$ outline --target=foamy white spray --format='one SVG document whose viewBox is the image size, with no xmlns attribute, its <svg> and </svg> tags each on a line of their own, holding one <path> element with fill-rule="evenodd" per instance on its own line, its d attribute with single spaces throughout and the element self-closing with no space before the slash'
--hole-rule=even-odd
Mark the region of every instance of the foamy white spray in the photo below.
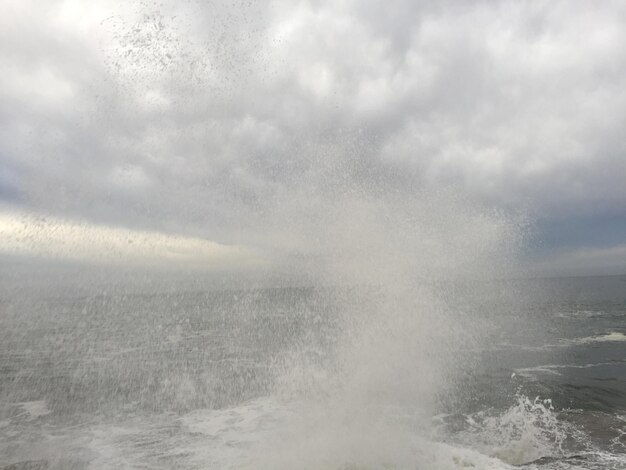
<svg viewBox="0 0 626 470">
<path fill-rule="evenodd" d="M 515 259 L 525 234 L 524 223 L 477 203 L 454 186 L 434 191 L 379 156 L 381 147 L 375 135 L 361 130 L 357 122 L 334 128 L 332 111 L 314 127 L 303 126 L 295 104 L 275 111 L 289 124 L 280 128 L 265 125 L 261 118 L 268 110 L 267 96 L 272 96 L 293 71 L 282 65 L 284 48 L 277 46 L 289 32 L 250 28 L 245 11 L 232 18 L 223 12 L 215 17 L 229 20 L 217 28 L 229 32 L 218 42 L 210 41 L 208 58 L 194 44 L 195 30 L 188 41 L 178 42 L 177 31 L 163 14 L 147 15 L 130 29 L 122 21 L 115 24 L 115 37 L 121 41 L 111 60 L 129 94 L 145 87 L 145 63 L 160 86 L 178 96 L 186 109 L 188 92 L 204 99 L 214 125 L 206 128 L 219 155 L 220 142 L 232 151 L 259 153 L 278 152 L 284 160 L 251 158 L 240 169 L 249 187 L 231 187 L 218 181 L 231 212 L 226 218 L 238 232 L 237 241 L 250 242 L 273 263 L 263 277 L 283 286 L 300 285 L 324 286 L 338 317 L 327 350 L 314 352 L 306 336 L 275 362 L 272 399 L 294 412 L 275 433 L 267 434 L 245 458 L 251 468 L 407 468 L 422 464 L 434 468 L 457 468 L 463 457 L 429 440 L 431 418 L 445 400 L 454 399 L 459 375 L 474 365 L 465 351 L 480 343 L 484 325 L 477 324 L 471 299 L 480 299 L 480 291 L 460 302 L 455 289 L 472 281 L 475 290 L 485 289 L 481 282 L 515 272 Z M 244 144 L 234 147 L 215 132 L 225 126 L 224 117 L 238 110 L 233 95 L 240 94 L 254 112 L 229 138 Z M 239 33 L 252 29 L 261 46 L 255 48 Z M 191 199 L 190 212 L 204 213 L 199 207 L 212 201 Z M 495 464 L 489 458 L 480 456 L 469 459 L 485 468 Z M 262 133 L 262 140 L 247 142 L 249 129 Z M 198 60 L 184 60 L 182 68 L 175 65 L 181 56 Z M 181 129 L 181 135 L 192 137 L 193 130 Z M 155 102 L 155 106 L 170 107 L 171 103 Z M 253 176 L 262 174 L 264 186 Z M 227 49 L 239 52 L 233 55 L 223 54 Z M 174 80 L 179 74 L 191 80 Z M 237 459 L 232 466 L 244 465 Z"/>
<path fill-rule="evenodd" d="M 312 359 L 306 343 L 292 351 L 279 367 L 276 396 L 287 400 L 298 410 L 293 419 L 287 421 L 277 435 L 262 444 L 252 453 L 251 467 L 262 468 L 406 468 L 421 464 L 436 464 L 436 468 L 457 468 L 455 452 L 438 452 L 428 440 L 431 418 L 445 400 L 455 394 L 458 375 L 474 365 L 465 353 L 479 343 L 485 326 L 472 315 L 478 307 L 466 296 L 462 308 L 455 290 L 470 283 L 476 291 L 488 289 L 484 281 L 511 273 L 525 232 L 523 223 L 476 205 L 451 190 L 433 194 L 410 186 L 398 187 L 401 177 L 372 166 L 357 153 L 339 155 L 322 152 L 314 156 L 314 168 L 286 186 L 282 198 L 267 217 L 267 230 L 278 232 L 292 242 L 282 255 L 306 274 L 310 283 L 335 287 L 329 291 L 339 316 L 335 347 L 322 361 Z M 480 299 L 480 292 L 473 292 L 471 298 Z M 345 148 L 344 142 L 337 142 L 337 148 Z"/>
</svg>

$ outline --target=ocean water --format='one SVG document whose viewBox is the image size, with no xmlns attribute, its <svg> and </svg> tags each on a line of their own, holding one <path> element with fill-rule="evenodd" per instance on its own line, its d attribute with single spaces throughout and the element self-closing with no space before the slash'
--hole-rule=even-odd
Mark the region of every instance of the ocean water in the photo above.
<svg viewBox="0 0 626 470">
<path fill-rule="evenodd" d="M 392 322 L 380 322 L 381 312 L 399 305 L 381 299 L 378 288 L 284 288 L 209 290 L 125 285 L 123 289 L 93 285 L 91 290 L 5 288 L 0 300 L 0 469 L 351 469 L 626 469 L 626 276 L 500 282 L 429 286 L 448 302 L 440 315 L 427 314 L 428 324 L 411 320 L 440 304 L 424 301 L 424 292 L 403 292 L 401 297 L 421 299 L 401 306 L 406 310 Z"/>
</svg>

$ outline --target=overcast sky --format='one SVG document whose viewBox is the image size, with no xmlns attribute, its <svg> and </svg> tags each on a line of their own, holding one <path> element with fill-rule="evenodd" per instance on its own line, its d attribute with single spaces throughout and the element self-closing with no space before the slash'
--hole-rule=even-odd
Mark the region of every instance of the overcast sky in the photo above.
<svg viewBox="0 0 626 470">
<path fill-rule="evenodd" d="M 108 238 L 108 250 L 127 238 L 225 263 L 243 253 L 247 263 L 256 263 L 279 245 L 298 244 L 268 229 L 272 211 L 297 199 L 293 193 L 311 179 L 326 179 L 330 173 L 336 187 L 345 171 L 362 186 L 372 185 L 400 191 L 410 187 L 427 192 L 450 188 L 474 203 L 510 214 L 525 214 L 531 222 L 532 241 L 523 256 L 539 272 L 549 274 L 615 274 L 626 270 L 626 2 L 617 1 L 308 1 L 239 2 L 223 1 L 152 2 L 0 0 L 0 248 L 6 255 L 55 251 L 78 257 L 86 253 L 85 243 L 70 251 L 59 249 L 59 233 L 72 240 Z M 305 197 L 312 198 L 325 185 L 315 184 Z M 60 227 L 55 239 L 42 224 Z M 149 257 L 153 251 L 139 250 L 137 256 Z"/>
</svg>

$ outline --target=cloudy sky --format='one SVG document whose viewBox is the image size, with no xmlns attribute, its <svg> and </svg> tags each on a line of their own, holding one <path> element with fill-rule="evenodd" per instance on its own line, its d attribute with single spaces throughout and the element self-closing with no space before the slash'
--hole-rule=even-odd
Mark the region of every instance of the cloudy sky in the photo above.
<svg viewBox="0 0 626 470">
<path fill-rule="evenodd" d="M 435 192 L 449 189 L 482 207 L 527 218 L 532 235 L 522 261 L 543 274 L 612 274 L 626 272 L 626 2 L 620 1 L 342 1 L 155 1 L 0 0 L 0 252 L 12 256 L 43 256 L 99 260 L 103 251 L 125 259 L 202 261 L 209 265 L 257 265 L 281 250 L 303 243 L 296 233 L 284 234 L 275 213 L 296 214 L 299 201 L 324 197 L 325 188 L 371 186 L 397 191 Z"/>
</svg>

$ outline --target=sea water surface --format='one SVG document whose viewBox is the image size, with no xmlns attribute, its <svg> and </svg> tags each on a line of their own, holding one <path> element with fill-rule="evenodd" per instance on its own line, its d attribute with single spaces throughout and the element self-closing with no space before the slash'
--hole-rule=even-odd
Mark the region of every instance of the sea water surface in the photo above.
<svg viewBox="0 0 626 470">
<path fill-rule="evenodd" d="M 379 405 L 355 399 L 334 400 L 328 391 L 307 398 L 307 379 L 313 385 L 332 368 L 332 359 L 340 345 L 336 291 L 330 288 L 223 289 L 141 287 L 41 290 L 13 288 L 3 291 L 0 303 L 0 469 L 236 469 L 240 468 L 349 469 L 454 469 L 459 468 L 626 469 L 626 276 L 537 280 L 493 283 L 492 291 L 515 291 L 518 297 L 531 296 L 536 300 L 516 310 L 487 307 L 473 312 L 489 329 L 479 343 L 453 352 L 460 361 L 469 358 L 474 366 L 460 371 L 449 390 L 438 390 L 427 412 L 409 396 L 401 401 L 381 401 L 377 412 L 362 409 Z M 300 389 L 288 394 L 280 384 L 292 379 L 285 373 L 297 350 Z M 403 377 L 390 373 L 387 378 L 397 390 L 403 388 Z M 454 297 L 461 311 L 464 296 Z M 402 351 L 389 355 L 390 366 Z"/>
</svg>

